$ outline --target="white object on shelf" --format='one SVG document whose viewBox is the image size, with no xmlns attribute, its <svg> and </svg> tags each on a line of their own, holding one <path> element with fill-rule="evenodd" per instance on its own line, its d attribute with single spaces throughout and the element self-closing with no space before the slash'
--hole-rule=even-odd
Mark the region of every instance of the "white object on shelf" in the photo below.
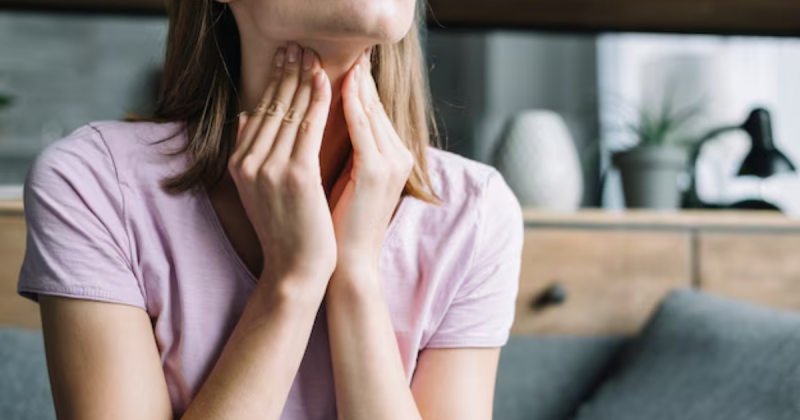
<svg viewBox="0 0 800 420">
<path fill-rule="evenodd" d="M 509 122 L 494 154 L 492 163 L 503 175 L 506 181 L 523 206 L 559 211 L 573 211 L 579 208 L 583 194 L 583 176 L 578 154 L 566 123 L 560 115 L 554 112 L 542 110 L 530 110 L 515 115 Z"/>
</svg>

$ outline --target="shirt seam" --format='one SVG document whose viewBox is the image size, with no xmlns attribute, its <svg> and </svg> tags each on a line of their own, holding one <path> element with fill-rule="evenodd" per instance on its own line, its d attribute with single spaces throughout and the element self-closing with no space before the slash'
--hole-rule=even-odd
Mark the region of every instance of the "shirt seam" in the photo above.
<svg viewBox="0 0 800 420">
<path fill-rule="evenodd" d="M 468 264 L 469 269 L 465 271 L 465 277 L 471 273 L 475 267 L 479 251 L 483 245 L 484 241 L 484 229 L 487 203 L 486 194 L 494 169 L 488 171 L 488 174 L 483 181 L 483 185 L 479 192 L 478 218 L 476 227 L 477 231 L 477 236 L 475 241 L 475 245 L 470 256 Z M 468 295 L 463 297 L 466 299 L 473 295 L 474 291 L 470 291 Z M 462 287 L 466 281 L 466 279 L 462 281 Z"/>
<path fill-rule="evenodd" d="M 119 192 L 122 210 L 122 221 L 123 227 L 126 237 L 127 254 L 125 257 L 125 261 L 132 274 L 139 284 L 139 289 L 143 296 L 145 304 L 147 301 L 147 293 L 144 287 L 143 281 L 136 276 L 136 272 L 133 268 L 133 263 L 130 258 L 132 255 L 132 245 L 131 236 L 128 227 L 128 219 L 127 206 L 121 180 L 119 174 L 118 166 L 104 135 L 98 128 L 91 123 L 86 124 L 95 131 L 99 137 L 109 157 L 114 171 L 115 179 Z"/>
<path fill-rule="evenodd" d="M 478 346 L 483 347 L 492 347 L 504 345 L 508 340 L 510 336 L 510 332 L 503 332 L 503 333 L 491 335 L 477 335 L 457 337 L 446 337 L 435 340 L 431 340 L 427 343 L 426 348 L 437 348 L 460 347 L 474 347 Z"/>
<path fill-rule="evenodd" d="M 428 329 L 433 332 L 430 339 L 426 341 L 426 346 L 429 344 L 444 321 L 447 315 L 447 311 L 456 299 L 458 294 L 458 289 L 464 286 L 469 275 L 473 270 L 479 249 L 482 244 L 482 229 L 484 220 L 485 204 L 485 192 L 489 184 L 493 169 L 487 172 L 488 174 L 483 181 L 483 188 L 479 189 L 476 200 L 478 204 L 477 212 L 478 216 L 475 223 L 478 234 L 473 248 L 468 261 L 466 265 L 467 269 L 463 271 L 463 274 L 460 282 L 458 282 L 458 288 L 455 292 L 453 299 L 449 303 L 447 308 L 439 319 L 437 324 L 434 329 L 432 325 L 428 324 Z"/>
<path fill-rule="evenodd" d="M 111 299 L 116 303 L 126 304 L 138 307 L 143 309 L 147 309 L 140 304 L 131 302 L 130 299 L 126 299 L 115 293 L 110 292 L 104 289 L 93 287 L 86 287 L 84 286 L 74 287 L 53 286 L 48 288 L 34 287 L 20 287 L 17 294 L 24 295 L 26 293 L 40 295 L 47 295 L 57 293 L 72 295 L 77 297 L 81 296 L 107 299 Z"/>
</svg>

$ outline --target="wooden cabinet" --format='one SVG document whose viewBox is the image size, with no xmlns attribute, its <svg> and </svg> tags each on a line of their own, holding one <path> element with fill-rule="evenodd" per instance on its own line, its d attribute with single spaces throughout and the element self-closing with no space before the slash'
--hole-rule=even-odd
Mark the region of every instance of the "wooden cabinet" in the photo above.
<svg viewBox="0 0 800 420">
<path fill-rule="evenodd" d="M 719 294 L 785 309 L 800 310 L 800 234 L 791 231 L 786 233 L 767 234 L 751 233 L 701 233 L 698 238 L 699 277 L 698 281 L 701 288 Z"/>
<path fill-rule="evenodd" d="M 635 333 L 640 329 L 666 294 L 677 287 L 693 287 L 719 295 L 787 310 L 800 311 L 800 223 L 772 213 L 690 212 L 656 214 L 647 212 L 610 213 L 597 211 L 587 211 L 566 215 L 527 210 L 525 241 L 514 334 L 598 335 Z M 565 294 L 565 302 L 535 307 L 556 282 L 561 286 L 560 294 Z"/>
<path fill-rule="evenodd" d="M 691 286 L 691 236 L 684 232 L 651 232 L 616 230 L 597 230 L 542 228 L 526 230 L 519 297 L 517 303 L 517 317 L 513 332 L 517 334 L 537 333 L 556 334 L 567 332 L 578 334 L 626 334 L 638 330 L 666 293 L 674 288 Z M 562 288 L 567 300 L 561 305 L 550 305 L 541 300 L 553 286 Z"/>
<path fill-rule="evenodd" d="M 642 327 L 662 299 L 674 288 L 694 287 L 716 294 L 788 310 L 800 310 L 800 222 L 769 213 L 684 212 L 671 214 L 640 212 L 613 213 L 598 211 L 584 211 L 574 214 L 560 214 L 525 210 L 526 226 L 514 334 L 585 335 L 623 335 L 635 333 Z M 24 254 L 26 233 L 21 203 L 0 202 L 0 324 L 36 329 L 40 327 L 38 306 L 16 295 L 17 276 Z"/>
<path fill-rule="evenodd" d="M 792 0 L 430 0 L 430 28 L 517 28 L 589 32 L 628 31 L 773 35 L 800 36 L 800 1 Z M 164 5 L 173 0 L 0 0 L 0 8 L 87 10 L 110 12 L 163 13 Z"/>
<path fill-rule="evenodd" d="M 9 325 L 19 327 L 36 329 L 40 328 L 39 310 L 37 305 L 18 296 L 16 292 L 17 280 L 25 249 L 26 230 L 24 220 L 21 215 L 2 213 L 2 206 L 0 206 L 0 325 Z"/>
</svg>

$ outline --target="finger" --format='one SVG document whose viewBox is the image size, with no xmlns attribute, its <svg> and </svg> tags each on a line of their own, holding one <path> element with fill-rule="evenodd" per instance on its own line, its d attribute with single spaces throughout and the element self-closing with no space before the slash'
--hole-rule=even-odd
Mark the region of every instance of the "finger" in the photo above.
<svg viewBox="0 0 800 420">
<path fill-rule="evenodd" d="M 248 152 L 263 121 L 263 118 L 278 88 L 282 79 L 286 53 L 285 48 L 280 47 L 277 51 L 273 60 L 273 65 L 270 72 L 266 88 L 259 103 L 256 107 L 249 115 L 245 114 L 246 124 L 242 131 L 241 140 L 237 141 L 237 147 L 234 153 L 237 160 L 241 160 Z"/>
<path fill-rule="evenodd" d="M 292 159 L 305 159 L 318 162 L 320 150 L 325 128 L 330 110 L 332 94 L 330 81 L 325 71 L 318 67 L 313 77 L 313 90 L 308 111 L 307 111 L 304 119 L 300 126 L 292 155 Z"/>
<path fill-rule="evenodd" d="M 236 139 L 235 148 L 239 148 L 243 140 L 243 132 L 247 124 L 249 117 L 245 112 L 241 112 L 238 117 L 238 122 Z"/>
<path fill-rule="evenodd" d="M 359 81 L 359 96 L 360 100 L 363 105 L 365 113 L 369 119 L 375 142 L 379 151 L 383 154 L 390 153 L 392 145 L 390 143 L 390 130 L 391 126 L 387 126 L 383 117 L 385 116 L 385 110 L 377 94 L 372 92 L 376 90 L 375 83 L 370 71 L 371 67 L 365 53 L 361 61 L 365 64 L 364 69 Z"/>
<path fill-rule="evenodd" d="M 374 107 L 379 111 L 378 116 L 382 123 L 382 128 L 386 134 L 386 137 L 393 146 L 407 148 L 398 135 L 395 127 L 380 99 L 380 96 L 377 88 L 377 84 L 370 71 L 368 80 L 366 80 L 364 84 L 366 88 L 365 93 L 369 99 L 368 100 L 381 105 Z M 368 57 L 366 61 L 370 62 Z"/>
<path fill-rule="evenodd" d="M 257 132 L 248 154 L 265 162 L 275 142 L 276 137 L 287 114 L 293 112 L 290 107 L 298 87 L 301 67 L 301 48 L 294 43 L 287 47 L 285 64 L 282 78 L 276 92 L 264 114 L 262 123 Z"/>
<path fill-rule="evenodd" d="M 353 148 L 355 154 L 361 154 L 369 156 L 379 153 L 374 139 L 370 122 L 368 116 L 365 114 L 363 106 L 359 97 L 359 80 L 361 71 L 360 64 L 354 67 L 347 76 L 343 88 L 342 96 L 344 112 Z"/>
<path fill-rule="evenodd" d="M 315 73 L 319 68 L 319 61 L 317 56 L 310 48 L 303 51 L 300 81 L 299 85 L 295 94 L 289 111 L 285 116 L 269 156 L 267 160 L 276 159 L 280 161 L 287 161 L 291 155 L 297 139 L 301 124 L 304 120 L 310 105 L 311 98 L 314 86 Z"/>
</svg>

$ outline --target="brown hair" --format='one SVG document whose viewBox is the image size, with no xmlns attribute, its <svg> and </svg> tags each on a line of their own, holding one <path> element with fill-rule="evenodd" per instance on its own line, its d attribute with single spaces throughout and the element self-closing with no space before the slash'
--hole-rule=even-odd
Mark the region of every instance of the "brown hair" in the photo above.
<svg viewBox="0 0 800 420">
<path fill-rule="evenodd" d="M 168 6 L 169 32 L 160 97 L 152 117 L 129 117 L 128 121 L 173 122 L 184 122 L 188 140 L 186 146 L 172 154 L 189 153 L 192 163 L 185 172 L 162 180 L 162 185 L 169 193 L 181 193 L 202 185 L 213 185 L 221 179 L 227 169 L 227 161 L 232 151 L 234 141 L 223 141 L 234 138 L 239 103 L 237 90 L 240 80 L 241 51 L 238 29 L 233 15 L 227 5 L 213 0 L 171 0 Z M 430 203 L 438 203 L 439 198 L 433 190 L 428 171 L 427 148 L 433 140 L 433 147 L 441 148 L 439 134 L 433 115 L 426 67 L 420 41 L 420 29 L 424 28 L 425 2 L 418 4 L 416 18 L 408 34 L 398 43 L 377 46 L 373 54 L 373 72 L 380 96 L 398 134 L 415 157 L 415 167 L 402 193 Z"/>
</svg>

